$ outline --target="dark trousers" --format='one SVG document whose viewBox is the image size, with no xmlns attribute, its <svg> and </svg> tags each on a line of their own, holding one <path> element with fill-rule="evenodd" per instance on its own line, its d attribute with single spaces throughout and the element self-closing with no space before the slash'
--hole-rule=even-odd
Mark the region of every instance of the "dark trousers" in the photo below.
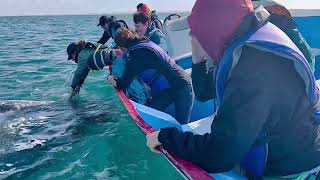
<svg viewBox="0 0 320 180">
<path fill-rule="evenodd" d="M 175 119 L 181 124 L 186 124 L 189 122 L 192 109 L 194 100 L 194 94 L 192 86 L 190 84 L 190 86 L 180 89 L 179 90 L 171 88 L 167 90 L 165 90 L 155 95 L 148 101 L 147 106 L 151 107 L 160 111 L 162 111 L 166 108 L 172 103 L 174 103 L 175 107 Z"/>
</svg>

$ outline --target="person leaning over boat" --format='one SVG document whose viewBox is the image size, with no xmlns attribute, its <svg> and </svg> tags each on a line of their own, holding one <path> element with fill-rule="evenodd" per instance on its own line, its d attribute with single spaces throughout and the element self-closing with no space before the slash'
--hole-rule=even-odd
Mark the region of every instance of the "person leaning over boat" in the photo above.
<svg viewBox="0 0 320 180">
<path fill-rule="evenodd" d="M 270 14 L 270 16 L 269 21 L 275 25 L 283 31 L 295 44 L 303 54 L 307 60 L 313 71 L 314 71 L 315 61 L 315 56 L 312 54 L 310 45 L 307 42 L 301 33 L 299 32 L 297 23 L 293 19 L 291 14 L 288 9 L 287 9 L 282 5 L 272 0 L 253 0 L 254 6 L 257 7 L 262 4 Z"/>
<path fill-rule="evenodd" d="M 96 26 L 101 26 L 101 27 L 104 31 L 103 35 L 97 43 L 101 44 L 105 44 L 110 38 L 114 38 L 115 33 L 117 29 L 121 27 L 124 27 L 129 28 L 123 20 L 117 21 L 115 16 L 107 17 L 109 16 L 101 16 L 99 19 L 99 24 Z"/>
<path fill-rule="evenodd" d="M 156 28 L 154 24 L 152 23 L 151 22 L 150 16 L 143 12 L 138 12 L 140 13 L 136 13 L 133 15 L 133 19 L 136 33 L 140 36 L 144 36 L 148 38 L 153 42 L 161 47 L 166 51 L 167 51 L 166 44 L 164 37 L 164 35 L 161 31 L 160 29 Z"/>
<path fill-rule="evenodd" d="M 139 3 L 141 4 L 138 4 L 136 8 L 137 8 L 137 13 L 143 12 L 147 14 L 150 18 L 151 19 L 151 23 L 158 29 L 162 32 L 163 32 L 163 27 L 162 23 L 159 19 L 157 15 L 155 10 L 151 11 L 148 5 L 143 3 Z"/>
<path fill-rule="evenodd" d="M 153 152 L 157 146 L 162 145 L 164 149 L 176 156 L 183 158 L 196 164 L 210 173 L 215 173 L 228 171 L 238 166 L 243 170 L 250 179 L 261 179 L 265 176 L 273 178 L 301 179 L 314 178 L 319 171 L 320 160 L 319 109 L 319 94 L 312 71 L 303 55 L 290 39 L 280 29 L 268 22 L 269 13 L 261 7 L 253 12 L 253 6 L 251 0 L 197 0 L 188 19 L 177 20 L 177 24 L 173 24 L 172 28 L 176 30 L 190 27 L 191 33 L 193 63 L 205 70 L 205 61 L 209 58 L 219 65 L 216 74 L 214 93 L 217 99 L 218 109 L 211 127 L 211 133 L 203 135 L 195 135 L 189 132 L 181 132 L 175 128 L 166 128 L 147 135 L 147 144 Z M 208 25 L 209 21 L 214 23 Z"/>
<path fill-rule="evenodd" d="M 302 35 L 299 31 L 296 23 L 292 17 L 291 13 L 282 5 L 272 0 L 252 0 L 255 8 L 259 7 L 260 5 L 264 6 L 269 13 L 270 13 L 269 20 L 272 23 L 282 30 L 295 44 L 303 54 L 307 60 L 313 72 L 315 68 L 315 56 L 312 54 L 310 46 Z M 218 66 L 207 66 L 206 70 L 203 65 L 194 65 L 192 75 L 192 79 L 194 79 L 193 75 L 194 76 L 200 76 L 203 78 L 197 78 L 197 81 L 193 81 L 194 88 L 195 94 L 197 99 L 201 101 L 206 101 L 213 98 L 214 96 L 213 90 L 214 86 L 214 80 L 213 76 L 214 70 Z"/>
<path fill-rule="evenodd" d="M 133 19 L 135 27 L 135 31 L 138 35 L 142 37 L 144 36 L 148 38 L 153 42 L 158 45 L 166 52 L 167 52 L 166 43 L 164 38 L 164 34 L 158 29 L 151 22 L 150 16 L 143 12 L 139 12 L 141 13 L 135 13 L 133 17 Z M 147 70 L 140 74 L 139 78 L 143 80 L 144 82 L 148 82 L 153 79 L 153 82 L 150 84 L 153 86 L 152 90 L 154 91 L 153 94 L 169 88 L 169 84 L 167 80 L 162 75 L 155 79 L 155 78 L 152 77 L 157 77 L 157 72 L 153 69 L 149 69 L 151 70 Z"/>
<path fill-rule="evenodd" d="M 106 53 L 101 54 L 104 56 L 100 56 L 101 51 L 97 54 L 96 51 L 100 49 L 107 49 L 107 47 L 103 45 L 95 44 L 90 42 L 86 42 L 82 40 L 80 40 L 80 41 L 69 44 L 67 48 L 68 60 L 71 60 L 78 64 L 73 78 L 71 86 L 72 90 L 70 98 L 71 97 L 72 97 L 78 94 L 79 94 L 81 87 L 85 80 L 90 70 L 88 66 L 88 61 L 93 58 L 93 55 L 100 55 L 98 57 L 99 58 L 103 57 L 104 60 L 100 62 L 104 62 L 107 65 L 112 63 L 112 59 L 115 59 L 113 58 L 109 58 L 113 56 L 112 54 L 110 57 L 110 51 L 106 56 Z"/>
<path fill-rule="evenodd" d="M 167 80 L 169 82 L 170 88 L 161 92 L 157 95 L 153 96 L 151 100 L 146 105 L 159 110 L 165 109 L 172 101 L 175 105 L 175 119 L 182 124 L 188 123 L 190 116 L 193 103 L 193 91 L 190 76 L 179 66 L 157 45 L 145 37 L 139 37 L 139 35 L 125 28 L 121 28 L 116 32 L 115 41 L 122 51 L 128 53 L 128 58 L 123 76 L 120 78 L 115 78 L 111 75 L 108 75 L 107 79 L 116 87 L 123 90 L 127 88 L 133 79 L 143 72 L 149 69 L 153 69 L 157 71 L 159 75 L 163 75 Z"/>
</svg>

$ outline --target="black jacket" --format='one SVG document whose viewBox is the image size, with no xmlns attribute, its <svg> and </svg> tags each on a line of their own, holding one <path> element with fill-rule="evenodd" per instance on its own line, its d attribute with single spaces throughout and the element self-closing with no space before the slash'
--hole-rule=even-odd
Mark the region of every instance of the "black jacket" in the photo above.
<svg viewBox="0 0 320 180">
<path fill-rule="evenodd" d="M 127 27 L 127 26 L 124 22 L 120 21 L 116 21 L 116 22 L 111 23 L 109 30 L 110 31 L 104 31 L 103 35 L 102 36 L 98 42 L 96 43 L 105 44 L 110 38 L 114 38 L 115 32 L 116 32 L 118 28 L 123 27 Z"/>
<path fill-rule="evenodd" d="M 266 132 L 267 136 L 264 140 L 269 144 L 269 152 L 266 173 L 268 175 L 287 175 L 299 173 L 314 168 L 320 164 L 320 136 L 318 135 L 320 131 L 319 124 L 315 123 L 312 115 L 314 107 L 309 102 L 305 90 L 305 85 L 301 78 L 295 70 L 291 61 L 273 54 L 261 51 L 251 47 L 244 46 L 238 65 L 233 69 L 232 74 L 227 82 L 222 105 L 219 109 L 215 117 L 211 127 L 211 134 L 206 134 L 202 136 L 189 133 L 184 133 L 179 131 L 175 128 L 167 128 L 160 131 L 159 140 L 165 149 L 177 156 L 195 163 L 209 172 L 222 172 L 230 170 L 236 165 L 239 164 L 249 150 L 256 141 L 261 132 Z M 247 22 L 248 27 L 262 26 L 255 23 Z M 246 28 L 240 30 L 244 32 Z"/>
<path fill-rule="evenodd" d="M 155 69 L 168 80 L 171 88 L 177 89 L 181 89 L 191 85 L 191 78 L 179 65 L 175 64 L 173 60 L 168 56 L 165 61 L 164 61 L 157 56 L 155 52 L 149 49 L 145 48 L 130 50 L 128 54 L 129 54 L 125 69 L 122 78 L 117 78 L 117 87 L 122 89 L 126 89 L 132 81 L 136 77 L 143 72 L 148 69 Z M 151 41 L 147 39 L 142 39 L 131 45 L 133 46 L 139 43 Z"/>
</svg>

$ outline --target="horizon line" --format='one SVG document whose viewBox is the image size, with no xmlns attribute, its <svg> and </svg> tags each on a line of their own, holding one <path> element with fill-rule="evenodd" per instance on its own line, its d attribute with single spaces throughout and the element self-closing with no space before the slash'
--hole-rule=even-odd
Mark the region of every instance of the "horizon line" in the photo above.
<svg viewBox="0 0 320 180">
<path fill-rule="evenodd" d="M 14 15 L 0 15 L 0 17 L 21 17 L 44 16 L 92 16 L 111 15 L 132 14 L 136 12 L 134 11 L 128 11 L 122 12 L 118 11 L 120 12 L 101 13 L 85 13 L 67 14 L 36 14 L 18 15 L 20 14 Z M 320 16 L 320 9 L 289 9 L 293 16 Z M 181 10 L 173 11 L 175 10 L 170 10 L 168 11 L 160 11 L 156 12 L 159 14 L 166 13 L 190 13 L 191 11 L 185 10 Z M 308 13 L 304 13 L 301 11 L 308 11 Z"/>
<path fill-rule="evenodd" d="M 110 15 L 116 15 L 129 14 L 133 14 L 136 12 L 134 11 L 128 11 L 124 12 L 119 12 L 101 13 L 88 13 L 70 14 L 35 14 L 19 15 L 20 14 L 14 15 L 0 15 L 0 17 L 14 17 L 31 16 L 93 16 Z M 157 11 L 158 14 L 165 13 L 189 13 L 192 12 L 187 10 L 183 11 L 178 11 L 180 10 L 175 11 L 171 10 L 173 11 Z"/>
</svg>

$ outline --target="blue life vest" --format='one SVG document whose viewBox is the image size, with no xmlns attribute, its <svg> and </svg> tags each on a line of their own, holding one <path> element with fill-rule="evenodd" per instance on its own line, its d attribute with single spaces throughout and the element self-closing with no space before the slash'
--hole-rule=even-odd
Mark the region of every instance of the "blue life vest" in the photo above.
<svg viewBox="0 0 320 180">
<path fill-rule="evenodd" d="M 241 53 L 241 48 L 245 45 L 247 45 L 263 51 L 270 52 L 286 58 L 293 61 L 296 70 L 305 83 L 306 91 L 309 100 L 312 105 L 316 105 L 318 101 L 318 91 L 313 73 L 307 61 L 302 53 L 290 39 L 287 35 L 274 25 L 270 23 L 268 23 L 256 31 L 247 33 L 236 41 L 225 50 L 217 71 L 216 74 L 216 91 L 218 107 L 222 105 L 225 88 L 230 73 L 234 67 L 238 64 Z M 240 165 L 247 171 L 247 173 L 253 177 L 262 177 L 264 173 L 265 165 L 266 167 L 268 149 L 266 143 L 259 143 L 261 144 L 254 145 Z M 320 122 L 320 114 L 319 109 L 315 109 L 314 114 L 316 121 Z M 263 132 L 261 132 L 259 139 L 263 139 Z"/>
<path fill-rule="evenodd" d="M 139 75 L 139 79 L 140 79 L 145 83 L 150 86 L 151 90 L 151 94 L 156 94 L 162 91 L 170 88 L 169 82 L 168 81 L 163 75 L 159 74 L 158 73 L 155 69 L 150 69 L 146 70 Z M 132 50 L 143 48 L 146 48 L 154 52 L 159 58 L 160 59 L 167 62 L 171 60 L 165 52 L 159 46 L 154 43 L 150 41 L 148 42 L 140 43 L 136 45 L 129 48 L 129 51 Z M 174 60 L 173 62 L 170 63 L 174 63 Z M 147 58 L 146 61 L 148 60 Z"/>
</svg>

